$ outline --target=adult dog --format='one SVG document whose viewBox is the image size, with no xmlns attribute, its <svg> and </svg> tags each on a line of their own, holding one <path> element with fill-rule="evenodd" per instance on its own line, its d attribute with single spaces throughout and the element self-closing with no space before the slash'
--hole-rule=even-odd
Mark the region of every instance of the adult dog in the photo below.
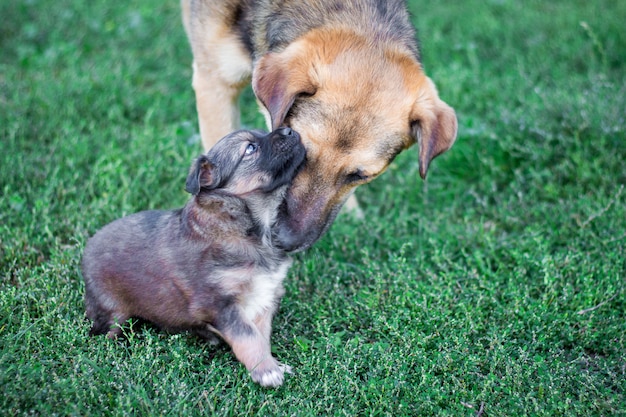
<svg viewBox="0 0 626 417">
<path fill-rule="evenodd" d="M 383 172 L 398 153 L 417 142 L 419 147 L 419 172 L 424 179 L 431 160 L 451 147 L 456 138 L 457 122 L 454 110 L 439 98 L 435 85 L 423 72 L 413 27 L 404 0 L 182 0 L 183 20 L 193 53 L 193 82 L 203 146 L 208 150 L 218 138 L 237 127 L 239 120 L 237 101 L 240 91 L 250 81 L 271 128 L 286 125 L 298 131 L 307 150 L 307 161 L 287 193 L 277 229 L 278 240 L 285 249 L 292 251 L 308 248 L 329 227 L 341 207 L 357 186 L 369 182 Z"/>
</svg>

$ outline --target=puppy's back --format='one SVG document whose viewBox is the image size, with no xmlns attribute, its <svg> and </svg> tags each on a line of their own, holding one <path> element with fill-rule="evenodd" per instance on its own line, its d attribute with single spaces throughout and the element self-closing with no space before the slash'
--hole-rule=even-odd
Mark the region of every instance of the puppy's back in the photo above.
<svg viewBox="0 0 626 417">
<path fill-rule="evenodd" d="M 99 322 L 98 317 L 114 318 L 122 322 L 134 315 L 145 316 L 149 320 L 151 315 L 145 306 L 157 306 L 164 309 L 179 308 L 180 306 L 167 305 L 167 301 L 178 300 L 170 294 L 172 289 L 168 279 L 162 279 L 173 272 L 167 269 L 167 258 L 173 256 L 165 251 L 160 243 L 164 230 L 176 231 L 176 221 L 178 212 L 162 211 L 144 211 L 117 220 L 104 227 L 88 240 L 84 252 L 82 263 L 82 270 L 85 283 L 85 300 L 87 316 L 95 322 L 91 333 L 105 333 L 109 327 Z M 107 327 L 98 331 L 98 325 Z"/>
<path fill-rule="evenodd" d="M 121 271 L 141 269 L 140 265 L 145 265 L 150 258 L 154 242 L 158 240 L 158 231 L 163 229 L 172 218 L 174 212 L 164 211 L 145 211 L 130 215 L 112 222 L 101 229 L 87 241 L 83 256 L 82 265 L 85 281 L 91 283 L 95 277 L 101 278 Z"/>
</svg>

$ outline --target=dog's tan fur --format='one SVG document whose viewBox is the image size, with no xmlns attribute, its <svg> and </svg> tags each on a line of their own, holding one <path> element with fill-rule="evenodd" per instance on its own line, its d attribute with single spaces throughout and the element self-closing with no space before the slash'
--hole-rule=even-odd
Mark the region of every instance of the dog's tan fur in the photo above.
<svg viewBox="0 0 626 417">
<path fill-rule="evenodd" d="M 278 225 L 278 237 L 287 249 L 299 250 L 310 246 L 331 224 L 339 209 L 357 186 L 369 182 L 383 172 L 398 153 L 417 142 L 419 147 L 420 176 L 425 177 L 431 160 L 451 147 L 456 138 L 457 122 L 454 110 L 440 99 L 434 84 L 423 72 L 404 5 L 399 1 L 356 0 L 339 2 L 332 0 L 182 0 L 183 18 L 194 56 L 193 86 L 195 90 L 202 140 L 205 148 L 210 148 L 217 139 L 237 126 L 240 120 L 236 103 L 240 90 L 251 80 L 255 93 L 271 128 L 286 124 L 299 132 L 307 150 L 307 161 L 287 193 L 282 224 Z"/>
</svg>

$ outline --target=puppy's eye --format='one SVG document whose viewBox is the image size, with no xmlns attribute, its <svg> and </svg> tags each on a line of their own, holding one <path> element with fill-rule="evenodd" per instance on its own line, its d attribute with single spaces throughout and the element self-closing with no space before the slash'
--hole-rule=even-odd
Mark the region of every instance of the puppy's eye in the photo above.
<svg viewBox="0 0 626 417">
<path fill-rule="evenodd" d="M 249 143 L 246 148 L 245 151 L 245 156 L 250 155 L 254 153 L 258 150 L 258 145 L 255 143 Z"/>
<path fill-rule="evenodd" d="M 351 173 L 346 176 L 346 183 L 358 183 L 365 182 L 369 180 L 369 176 L 365 174 L 360 170 L 358 170 Z"/>
</svg>

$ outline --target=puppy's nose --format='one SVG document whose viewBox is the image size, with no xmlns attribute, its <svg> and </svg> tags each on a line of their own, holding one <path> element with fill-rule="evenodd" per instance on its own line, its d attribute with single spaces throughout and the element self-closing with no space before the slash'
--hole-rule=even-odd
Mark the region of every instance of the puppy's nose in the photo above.
<svg viewBox="0 0 626 417">
<path fill-rule="evenodd" d="M 277 130 L 277 133 L 283 136 L 290 136 L 293 134 L 293 130 L 291 128 L 287 127 L 282 127 Z"/>
</svg>

